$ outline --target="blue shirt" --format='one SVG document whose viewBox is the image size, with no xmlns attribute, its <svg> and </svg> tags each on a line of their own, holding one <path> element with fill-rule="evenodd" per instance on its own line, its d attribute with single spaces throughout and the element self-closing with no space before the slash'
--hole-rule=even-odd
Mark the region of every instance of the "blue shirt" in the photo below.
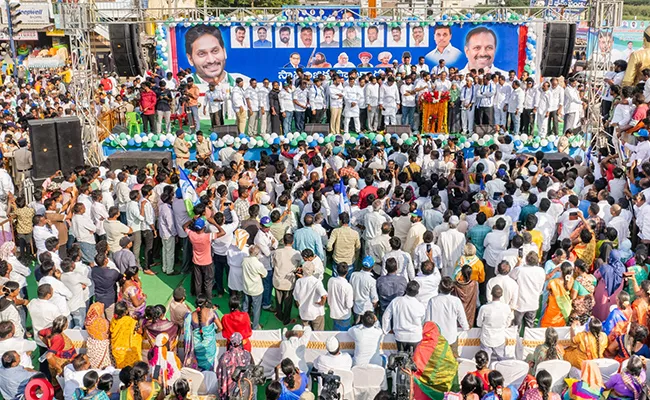
<svg viewBox="0 0 650 400">
<path fill-rule="evenodd" d="M 310 227 L 304 227 L 295 231 L 294 238 L 293 248 L 301 252 L 306 249 L 311 249 L 317 257 L 318 256 L 322 260 L 326 260 L 321 237 L 315 230 Z"/>
<path fill-rule="evenodd" d="M 253 42 L 253 47 L 256 48 L 270 48 L 272 47 L 272 43 L 270 41 L 266 40 L 262 41 L 261 40 L 257 40 Z"/>
<path fill-rule="evenodd" d="M 282 400 L 298 400 L 302 394 L 306 391 L 309 382 L 309 378 L 306 373 L 300 373 L 301 381 L 301 385 L 293 390 L 288 389 L 284 383 L 286 378 L 282 378 L 280 381 L 282 385 L 282 392 L 279 399 Z"/>
<path fill-rule="evenodd" d="M 467 236 L 470 242 L 475 246 L 476 250 L 476 256 L 481 259 L 483 259 L 484 251 L 485 251 L 484 240 L 487 234 L 493 230 L 485 224 L 483 225 L 477 225 L 472 228 L 468 231 Z"/>
<path fill-rule="evenodd" d="M 30 379 L 37 373 L 28 371 L 22 366 L 18 366 L 6 369 L 4 368 L 0 368 L 0 393 L 5 400 L 12 400 L 16 399 L 25 392 L 25 388 Z"/>
<path fill-rule="evenodd" d="M 407 283 L 403 276 L 393 275 L 387 275 L 377 278 L 377 293 L 379 298 L 379 302 L 382 310 L 386 310 L 392 300 L 397 297 L 404 295 L 406 289 Z"/>
<path fill-rule="evenodd" d="M 591 204 L 592 203 L 586 200 L 580 200 L 578 207 L 579 210 L 582 211 L 582 212 L 584 216 L 588 216 L 588 210 Z"/>
</svg>

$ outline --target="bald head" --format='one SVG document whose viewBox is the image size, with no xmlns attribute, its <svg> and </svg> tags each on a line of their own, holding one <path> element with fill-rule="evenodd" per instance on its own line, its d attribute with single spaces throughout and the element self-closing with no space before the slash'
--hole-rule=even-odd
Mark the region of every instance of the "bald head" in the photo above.
<svg viewBox="0 0 650 400">
<path fill-rule="evenodd" d="M 615 204 L 610 207 L 610 212 L 612 216 L 616 216 L 620 215 L 621 211 L 621 206 L 617 204 Z"/>
<path fill-rule="evenodd" d="M 381 209 L 382 205 L 382 201 L 378 199 L 374 201 L 373 200 L 372 206 L 374 211 L 379 211 Z"/>
</svg>

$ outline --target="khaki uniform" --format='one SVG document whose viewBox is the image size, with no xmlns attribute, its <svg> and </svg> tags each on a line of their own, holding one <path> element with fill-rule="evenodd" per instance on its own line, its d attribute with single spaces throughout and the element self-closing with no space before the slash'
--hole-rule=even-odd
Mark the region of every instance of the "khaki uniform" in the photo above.
<svg viewBox="0 0 650 400">
<path fill-rule="evenodd" d="M 174 142 L 174 150 L 176 157 L 176 165 L 179 167 L 184 167 L 186 162 L 189 161 L 189 155 L 190 157 L 189 148 L 189 144 L 183 139 L 177 137 Z"/>
</svg>

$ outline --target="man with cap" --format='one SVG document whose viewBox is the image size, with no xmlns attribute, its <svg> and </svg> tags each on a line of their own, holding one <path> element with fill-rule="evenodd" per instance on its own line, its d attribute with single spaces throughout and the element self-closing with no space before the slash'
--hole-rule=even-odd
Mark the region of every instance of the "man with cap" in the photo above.
<svg viewBox="0 0 650 400">
<path fill-rule="evenodd" d="M 650 142 L 648 141 L 649 133 L 647 129 L 641 129 L 633 134 L 637 139 L 637 144 L 633 145 L 629 143 L 625 143 L 624 147 L 631 152 L 628 163 L 630 166 L 636 161 L 637 168 L 641 169 L 641 165 L 647 161 L 650 157 Z"/>
<path fill-rule="evenodd" d="M 228 165 L 230 161 L 232 156 L 237 152 L 233 147 L 234 143 L 234 139 L 232 136 L 228 135 L 224 140 L 226 146 L 220 149 L 218 155 L 219 160 L 220 160 L 222 165 Z"/>
<path fill-rule="evenodd" d="M 23 183 L 26 178 L 31 177 L 32 163 L 32 154 L 28 147 L 27 139 L 20 139 L 18 143 L 19 148 L 13 152 L 16 171 L 16 181 Z"/>
<path fill-rule="evenodd" d="M 318 356 L 314 361 L 313 366 L 316 371 L 327 374 L 326 373 L 331 370 L 344 370 L 349 371 L 352 367 L 352 357 L 347 353 L 342 353 L 340 350 L 340 345 L 339 340 L 333 336 L 326 341 L 326 349 L 328 353 Z"/>
<path fill-rule="evenodd" d="M 353 272 L 350 278 L 350 283 L 353 289 L 354 301 L 353 311 L 355 318 L 355 324 L 359 322 L 362 314 L 368 311 L 373 311 L 377 305 L 379 299 L 378 296 L 376 286 L 376 281 L 371 272 L 371 271 L 375 264 L 375 260 L 370 256 L 364 256 L 362 263 L 362 267 L 360 271 Z"/>
<path fill-rule="evenodd" d="M 260 251 L 259 258 L 269 274 L 263 279 L 264 292 L 262 306 L 265 310 L 271 310 L 271 301 L 273 286 L 273 273 L 271 261 L 272 253 L 277 249 L 279 244 L 277 240 L 270 231 L 270 228 L 272 224 L 270 217 L 266 216 L 260 219 L 260 227 L 254 239 L 255 245 L 259 247 Z"/>
<path fill-rule="evenodd" d="M 306 362 L 305 351 L 312 334 L 312 330 L 310 326 L 303 327 L 302 325 L 296 324 L 289 331 L 284 327 L 280 349 L 281 359 L 289 358 L 301 372 L 307 372 L 309 368 Z"/>
<path fill-rule="evenodd" d="M 366 51 L 360 53 L 358 57 L 361 62 L 361 63 L 356 66 L 359 68 L 372 68 L 373 66 L 374 65 L 370 64 L 370 60 L 372 59 L 372 55 L 368 52 L 364 52 Z"/>
<path fill-rule="evenodd" d="M 310 111 L 307 116 L 311 123 L 322 123 L 325 112 L 326 96 L 326 91 L 322 84 L 322 80 L 317 78 L 318 79 L 314 79 L 313 85 L 310 86 L 308 90 L 308 102 Z"/>
<path fill-rule="evenodd" d="M 128 267 L 137 266 L 135 256 L 131 250 L 133 245 L 132 240 L 128 236 L 124 236 L 119 240 L 120 250 L 113 253 L 113 260 L 115 264 L 122 274 L 126 271 Z"/>
<path fill-rule="evenodd" d="M 212 157 L 213 149 L 212 144 L 209 140 L 205 139 L 204 135 L 202 131 L 198 131 L 196 135 L 196 160 L 212 161 Z"/>
<path fill-rule="evenodd" d="M 195 207 L 195 219 L 191 219 L 183 225 L 183 229 L 186 233 L 192 249 L 192 264 L 193 268 L 192 279 L 192 291 L 194 295 L 204 294 L 210 298 L 212 297 L 212 290 L 214 282 L 214 270 L 212 257 L 211 244 L 214 239 L 224 236 L 225 232 L 214 220 L 210 219 L 211 223 L 218 231 L 214 233 L 210 233 L 206 231 L 206 222 L 201 215 L 205 213 L 205 207 L 200 204 Z"/>
<path fill-rule="evenodd" d="M 189 152 L 190 147 L 189 143 L 185 139 L 185 132 L 181 129 L 176 132 L 176 138 L 173 145 L 174 151 L 176 158 L 176 166 L 180 168 L 184 168 L 186 163 L 189 161 L 190 151 Z"/>
<path fill-rule="evenodd" d="M 423 242 L 423 235 L 427 230 L 422 222 L 423 214 L 421 210 L 417 209 L 410 214 L 411 220 L 411 226 L 407 234 L 406 241 L 404 247 L 404 251 L 412 256 L 417 246 Z"/>
<path fill-rule="evenodd" d="M 299 314 L 305 326 L 309 325 L 314 331 L 322 331 L 325 327 L 324 318 L 325 310 L 324 306 L 327 300 L 327 292 L 324 287 L 322 281 L 314 276 L 315 269 L 312 263 L 306 263 L 296 276 L 300 279 L 296 281 L 293 292 L 294 298 L 299 309 Z"/>
<path fill-rule="evenodd" d="M 393 300 L 385 311 L 382 318 L 382 326 L 385 334 L 392 332 L 394 333 L 398 351 L 404 351 L 412 353 L 422 339 L 422 328 L 426 311 L 424 307 L 417 298 L 420 287 L 419 283 L 415 281 L 411 281 L 407 284 L 405 295 L 398 297 Z"/>
<path fill-rule="evenodd" d="M 448 223 L 449 229 L 439 236 L 438 241 L 438 245 L 442 252 L 443 265 L 441 267 L 443 276 L 451 276 L 452 272 L 461 256 L 463 252 L 466 241 L 465 235 L 459 231 L 457 228 L 460 221 L 457 215 L 452 215 L 449 219 Z"/>
</svg>

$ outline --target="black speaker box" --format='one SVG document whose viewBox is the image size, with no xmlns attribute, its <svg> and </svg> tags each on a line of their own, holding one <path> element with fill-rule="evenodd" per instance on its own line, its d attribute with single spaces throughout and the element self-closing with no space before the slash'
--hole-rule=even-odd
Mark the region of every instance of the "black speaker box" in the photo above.
<svg viewBox="0 0 650 400">
<path fill-rule="evenodd" d="M 170 151 L 124 151 L 122 152 L 117 152 L 109 156 L 108 159 L 110 161 L 112 169 L 122 168 L 124 166 L 136 166 L 139 168 L 144 168 L 148 163 L 159 164 L 163 159 L 167 159 L 172 166 L 172 155 Z"/>
<path fill-rule="evenodd" d="M 60 169 L 57 141 L 56 126 L 54 119 L 37 119 L 28 121 L 28 125 L 31 145 L 33 166 L 32 175 L 35 179 L 44 179 L 49 177 Z"/>
<path fill-rule="evenodd" d="M 109 34 L 112 54 L 117 72 L 120 76 L 128 76 L 132 77 L 141 75 L 145 67 L 145 63 L 142 57 L 142 51 L 140 41 L 140 28 L 139 24 L 111 24 L 109 27 Z"/>
<path fill-rule="evenodd" d="M 68 171 L 73 169 L 73 168 L 84 164 L 84 155 L 81 134 L 81 124 L 79 118 L 75 117 L 63 117 L 55 119 L 58 145 L 58 152 L 61 171 Z"/>
<path fill-rule="evenodd" d="M 386 134 L 390 134 L 390 135 L 395 134 L 402 135 L 400 134 L 406 133 L 410 135 L 412 133 L 411 129 L 409 125 L 387 125 L 386 128 Z"/>
<path fill-rule="evenodd" d="M 329 124 L 312 123 L 309 123 L 305 124 L 305 132 L 309 135 L 316 133 L 324 134 L 328 134 L 329 132 Z"/>
<path fill-rule="evenodd" d="M 234 136 L 238 136 L 239 134 L 238 130 L 236 125 L 222 125 L 214 128 L 212 131 L 216 133 L 219 138 L 221 138 L 229 134 L 229 135 Z"/>
<path fill-rule="evenodd" d="M 475 125 L 474 128 L 474 133 L 475 133 L 480 136 L 478 137 L 482 137 L 485 135 L 492 135 L 496 133 L 496 129 L 495 129 L 494 125 Z"/>
<path fill-rule="evenodd" d="M 540 69 L 542 77 L 557 77 L 562 76 L 567 77 L 570 69 L 576 34 L 576 23 L 551 22 L 546 24 L 545 29 L 545 36 Z"/>
</svg>

